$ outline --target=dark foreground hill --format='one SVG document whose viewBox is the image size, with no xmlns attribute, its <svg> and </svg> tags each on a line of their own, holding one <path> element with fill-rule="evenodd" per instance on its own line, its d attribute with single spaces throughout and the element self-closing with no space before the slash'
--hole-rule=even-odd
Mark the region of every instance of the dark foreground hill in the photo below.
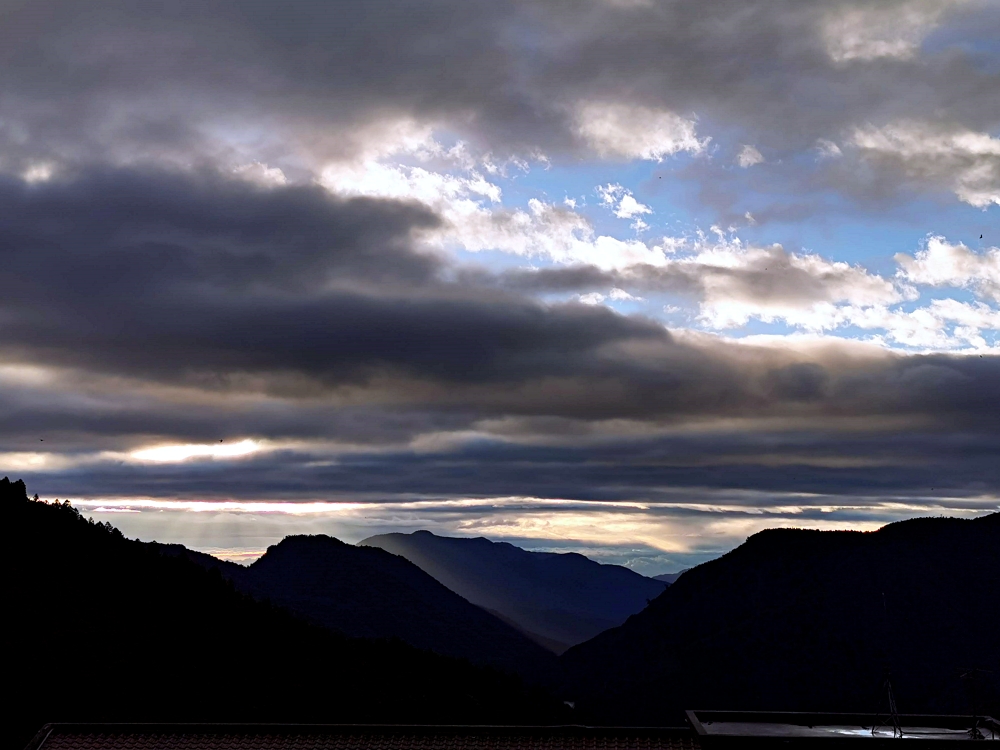
<svg viewBox="0 0 1000 750">
<path fill-rule="evenodd" d="M 530 552 L 507 543 L 493 542 L 484 538 L 457 538 L 436 536 L 426 530 L 410 534 L 385 534 L 364 539 L 359 545 L 378 547 L 404 557 L 469 601 L 498 614 L 552 650 L 560 652 L 623 622 L 663 591 L 665 584 L 643 576 L 621 566 L 600 564 L 578 554 Z"/>
<path fill-rule="evenodd" d="M 874 533 L 772 530 L 753 535 L 745 544 L 719 559 L 687 571 L 641 614 L 563 655 L 569 694 L 591 721 L 645 724 L 680 722 L 683 708 L 831 711 L 876 711 L 884 664 L 889 664 L 900 713 L 967 713 L 971 705 L 960 674 L 973 666 L 994 671 L 980 676 L 979 697 L 996 711 L 996 679 L 1000 674 L 1000 513 L 973 520 L 929 518 L 893 523 Z"/>
<path fill-rule="evenodd" d="M 560 718 L 554 701 L 524 688 L 518 679 L 390 641 L 343 638 L 239 593 L 222 577 L 183 558 L 164 556 L 156 546 L 126 539 L 112 527 L 87 521 L 69 506 L 29 501 L 23 483 L 0 480 L 0 501 L 6 534 L 0 560 L 4 595 L 4 672 L 8 686 L 0 748 L 19 750 L 45 721 L 192 721 L 436 723 L 544 723 Z"/>
<path fill-rule="evenodd" d="M 352 546 L 325 535 L 287 537 L 247 568 L 171 545 L 165 549 L 176 555 L 179 548 L 187 557 L 207 567 L 216 567 L 242 591 L 282 606 L 312 622 L 352 637 L 396 638 L 414 646 L 541 680 L 551 677 L 557 668 L 555 656 L 498 618 L 462 598 L 404 558 L 377 548 Z"/>
</svg>

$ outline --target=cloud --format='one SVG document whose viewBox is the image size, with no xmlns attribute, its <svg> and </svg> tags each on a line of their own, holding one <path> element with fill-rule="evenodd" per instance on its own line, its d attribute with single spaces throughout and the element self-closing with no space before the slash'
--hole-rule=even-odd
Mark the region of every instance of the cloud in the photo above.
<svg viewBox="0 0 1000 750">
<path fill-rule="evenodd" d="M 504 278 L 513 285 L 530 289 L 560 289 L 614 285 L 643 292 L 680 294 L 698 301 L 701 321 L 713 329 L 728 329 L 744 325 L 751 319 L 769 321 L 782 320 L 791 325 L 816 332 L 842 325 L 843 306 L 866 307 L 896 303 L 906 299 L 910 292 L 860 266 L 826 259 L 814 254 L 789 252 L 780 246 L 758 247 L 721 234 L 714 242 L 705 236 L 693 243 L 678 242 L 657 266 L 635 265 L 609 270 L 573 268 L 507 273 Z"/>
<path fill-rule="evenodd" d="M 334 162 L 356 163 L 444 131 L 502 163 L 546 154 L 661 161 L 680 154 L 712 156 L 710 145 L 731 137 L 765 152 L 806 151 L 821 138 L 832 143 L 868 123 L 921 122 L 932 112 L 946 111 L 956 133 L 991 134 L 996 121 L 995 72 L 976 56 L 995 24 L 990 4 L 944 0 L 753 2 L 683 0 L 672 4 L 587 2 L 574 8 L 548 0 L 532 4 L 451 1 L 417 9 L 411 3 L 391 0 L 374 19 L 363 2 L 349 0 L 334 10 L 297 0 L 283 4 L 280 24 L 267 3 L 249 9 L 229 0 L 141 11 L 111 0 L 98 0 L 84 9 L 63 0 L 11 7 L 0 35 L 4 64 L 0 169 L 19 175 L 46 165 L 55 172 L 102 164 L 184 167 L 206 162 L 224 171 L 257 162 L 295 182 L 309 181 Z M 958 180 L 962 199 L 988 206 L 992 200 L 990 177 L 972 170 Z M 929 34 L 958 28 L 964 40 L 941 55 L 920 47 Z M 871 161 L 874 169 L 893 169 L 891 159 Z M 784 178 L 796 185 L 794 168 Z"/>
<path fill-rule="evenodd" d="M 615 217 L 626 219 L 634 219 L 632 227 L 637 230 L 645 229 L 649 226 L 641 219 L 641 215 L 654 213 L 650 207 L 637 201 L 632 193 L 619 184 L 615 183 L 610 183 L 604 186 L 598 186 L 597 191 L 603 205 L 613 208 Z"/>
<path fill-rule="evenodd" d="M 608 296 L 613 300 L 618 301 L 644 301 L 643 298 L 634 296 L 626 291 L 616 287 L 616 288 L 611 289 Z"/>
<path fill-rule="evenodd" d="M 278 187 L 264 189 L 217 175 L 190 176 L 127 171 L 95 173 L 67 182 L 1 184 L 0 244 L 5 254 L 5 294 L 0 309 L 6 321 L 0 339 L 7 361 L 48 370 L 57 385 L 63 372 L 82 385 L 86 374 L 115 383 L 91 403 L 120 404 L 120 414 L 138 430 L 144 409 L 188 432 L 158 399 L 195 399 L 208 418 L 212 393 L 247 396 L 245 431 L 265 408 L 279 424 L 285 399 L 331 399 L 330 405 L 453 404 L 488 412 L 630 415 L 710 412 L 722 403 L 751 405 L 753 382 L 799 357 L 792 349 L 727 346 L 714 339 L 677 339 L 654 321 L 584 305 L 547 305 L 488 283 L 449 280 L 446 262 L 421 252 L 419 237 L 439 224 L 420 204 L 365 198 L 339 199 L 318 188 Z M 807 316 L 818 300 L 874 305 L 897 295 L 891 284 L 858 268 L 781 250 L 726 243 L 705 246 L 662 267 L 645 284 L 697 284 L 703 295 L 702 312 L 720 324 L 754 312 Z M 596 272 L 612 300 L 635 296 L 619 272 Z M 78 405 L 75 419 L 89 430 L 101 418 Z M 132 391 L 136 418 L 125 418 Z M 282 429 L 294 429 L 294 407 Z M 746 301 L 748 312 L 731 307 Z"/>
<path fill-rule="evenodd" d="M 419 234 L 423 246 L 442 252 L 456 248 L 469 252 L 497 251 L 528 257 L 538 257 L 561 263 L 587 263 L 603 268 L 616 268 L 640 263 L 658 265 L 664 262 L 667 246 L 598 234 L 588 219 L 565 202 L 561 205 L 534 198 L 528 200 L 526 209 L 508 209 L 501 204 L 502 190 L 473 168 L 463 175 L 368 160 L 358 163 L 333 165 L 324 170 L 320 183 L 339 196 L 367 196 L 420 202 L 441 217 L 440 225 Z M 604 204 L 613 207 L 620 218 L 634 218 L 633 227 L 639 229 L 645 226 L 640 217 L 652 210 L 635 200 L 629 191 L 617 184 L 598 189 Z"/>
<path fill-rule="evenodd" d="M 953 191 L 959 199 L 975 207 L 984 208 L 992 204 L 1000 205 L 1000 139 L 984 133 L 958 128 L 944 128 L 919 122 L 901 122 L 882 127 L 869 126 L 855 130 L 852 137 L 852 144 L 859 149 L 866 160 L 896 169 L 910 182 L 944 187 Z"/>
<path fill-rule="evenodd" d="M 281 169 L 267 166 L 258 161 L 254 161 L 247 164 L 239 165 L 233 169 L 233 173 L 242 178 L 253 182 L 263 187 L 283 186 L 287 184 L 287 178 Z"/>
<path fill-rule="evenodd" d="M 922 286 L 968 287 L 986 299 L 996 300 L 995 248 L 978 255 L 962 245 L 950 244 L 942 237 L 931 237 L 916 256 L 897 254 L 898 272 L 888 279 L 862 267 L 808 253 L 792 253 L 777 245 L 760 248 L 718 231 L 714 239 L 703 236 L 693 242 L 679 241 L 657 266 L 635 265 L 604 269 L 582 266 L 506 272 L 499 279 L 509 287 L 534 291 L 572 291 L 589 288 L 587 300 L 602 302 L 607 295 L 599 291 L 613 286 L 631 294 L 673 295 L 697 304 L 698 322 L 706 329 L 722 331 L 738 330 L 752 321 L 783 325 L 811 333 L 829 333 L 853 329 L 870 332 L 883 345 L 927 351 L 967 350 L 986 353 L 1000 349 L 996 334 L 1000 329 L 1000 312 L 989 304 L 946 299 L 919 304 Z"/>
<path fill-rule="evenodd" d="M 980 296 L 1000 302 L 1000 248 L 992 247 L 978 254 L 962 243 L 949 243 L 944 237 L 934 236 L 928 238 L 925 247 L 913 256 L 900 253 L 895 258 L 900 267 L 899 276 L 910 283 L 940 287 L 958 287 L 971 288 Z"/>
<path fill-rule="evenodd" d="M 838 145 L 832 141 L 824 138 L 819 138 L 817 141 L 815 146 L 820 158 L 829 159 L 840 157 L 844 154 Z"/>
<path fill-rule="evenodd" d="M 781 319 L 792 325 L 815 331 L 832 326 L 837 305 L 842 303 L 864 306 L 897 302 L 903 298 L 892 283 L 859 267 L 842 262 L 832 262 L 816 255 L 788 253 L 779 247 L 755 248 L 728 243 L 700 252 L 689 261 L 701 267 L 698 275 L 702 285 L 701 317 L 712 327 L 722 329 L 742 325 L 752 318 L 768 321 Z"/>
<path fill-rule="evenodd" d="M 758 149 L 751 145 L 743 145 L 736 159 L 738 165 L 744 169 L 764 162 L 764 158 Z"/>
<path fill-rule="evenodd" d="M 580 105 L 575 115 L 577 132 L 599 155 L 631 159 L 635 158 L 658 161 L 682 151 L 694 154 L 702 153 L 710 140 L 697 138 L 694 120 L 682 117 L 672 112 L 639 105 L 628 105 L 611 102 L 589 102 Z"/>
<path fill-rule="evenodd" d="M 860 61 L 868 62 L 881 58 L 908 60 L 915 56 L 922 41 L 937 25 L 948 10 L 967 4 L 970 0 L 905 0 L 901 2 L 890 2 L 873 5 L 864 3 L 855 5 L 844 4 L 832 7 L 822 20 L 822 36 L 828 53 L 834 62 L 841 63 Z"/>
<path fill-rule="evenodd" d="M 594 305 L 601 304 L 606 298 L 606 296 L 597 292 L 588 293 L 579 295 L 579 301 L 584 304 L 589 305 Z"/>
</svg>

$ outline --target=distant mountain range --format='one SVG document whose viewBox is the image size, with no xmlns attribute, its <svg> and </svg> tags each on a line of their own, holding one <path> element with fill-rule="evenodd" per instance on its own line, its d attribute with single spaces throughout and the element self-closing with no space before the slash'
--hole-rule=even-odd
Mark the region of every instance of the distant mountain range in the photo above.
<svg viewBox="0 0 1000 750">
<path fill-rule="evenodd" d="M 288 536 L 248 567 L 227 562 L 175 545 L 163 545 L 166 554 L 181 555 L 205 567 L 217 569 L 243 592 L 284 607 L 311 622 L 353 637 L 395 638 L 416 647 L 503 669 L 540 680 L 552 675 L 556 669 L 555 656 L 501 620 L 453 592 L 406 559 L 378 548 L 348 545 L 330 536 Z"/>
<path fill-rule="evenodd" d="M 683 720 L 681 709 L 703 707 L 738 709 L 874 712 L 878 707 L 884 668 L 888 666 L 900 713 L 970 713 L 970 685 L 959 677 L 975 666 L 993 673 L 978 673 L 980 709 L 998 710 L 997 679 L 1000 675 L 1000 513 L 971 520 L 924 518 L 891 524 L 875 532 L 827 532 L 787 529 L 763 531 L 721 558 L 690 569 L 639 615 L 566 653 L 561 660 L 567 675 L 566 694 L 591 721 L 630 724 L 672 724 Z"/>
<path fill-rule="evenodd" d="M 163 547 L 127 539 L 109 525 L 86 520 L 70 506 L 31 501 L 22 482 L 0 481 L 0 504 L 6 537 L 0 549 L 4 610 L 4 671 L 14 688 L 7 693 L 0 748 L 21 749 L 45 721 L 195 721 L 431 723 L 565 723 L 564 706 L 514 677 L 408 646 L 400 641 L 346 638 L 240 593 L 215 570 L 207 570 L 178 554 L 163 555 Z M 315 572 L 329 559 L 307 549 L 317 541 L 292 540 L 262 566 L 275 574 L 294 555 L 318 560 Z M 404 583 L 395 583 L 400 607 L 411 603 Z M 288 584 L 291 597 L 308 596 L 308 587 Z M 387 565 L 367 573 L 367 581 L 392 573 Z M 451 591 L 439 596 L 447 604 Z"/>
<path fill-rule="evenodd" d="M 681 575 L 689 570 L 687 568 L 675 573 L 667 573 L 653 576 L 653 579 L 663 582 L 669 585 L 674 583 Z"/>
<path fill-rule="evenodd" d="M 396 533 L 374 536 L 360 542 L 360 546 L 377 547 L 405 558 L 470 602 L 494 613 L 552 651 L 559 653 L 625 621 L 628 617 L 640 611 L 665 589 L 664 583 L 640 575 L 622 566 L 600 564 L 579 554 L 530 552 L 510 544 L 481 538 L 460 538 L 436 536 L 426 530 L 409 534 Z"/>
</svg>

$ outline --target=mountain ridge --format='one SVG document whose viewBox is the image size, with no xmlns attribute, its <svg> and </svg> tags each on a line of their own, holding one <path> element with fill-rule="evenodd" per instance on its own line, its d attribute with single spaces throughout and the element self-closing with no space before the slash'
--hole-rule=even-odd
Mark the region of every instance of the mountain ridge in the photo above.
<svg viewBox="0 0 1000 750">
<path fill-rule="evenodd" d="M 376 547 L 353 546 L 326 534 L 312 535 L 291 535 L 268 547 L 263 555 L 247 567 L 174 545 L 164 546 L 164 553 L 184 556 L 205 568 L 217 570 L 240 590 L 256 598 L 282 606 L 313 623 L 355 638 L 396 638 L 412 646 L 515 673 L 533 680 L 550 682 L 558 669 L 554 656 L 500 617 L 465 600 L 404 558 Z"/>
<path fill-rule="evenodd" d="M 359 542 L 359 546 L 375 546 L 405 557 L 437 580 L 469 601 L 497 614 L 558 652 L 588 639 L 609 628 L 620 624 L 662 592 L 666 585 L 618 565 L 604 565 L 577 553 L 532 552 L 505 542 L 494 542 L 483 537 L 467 538 L 437 536 L 425 529 L 411 534 L 394 533 L 373 536 Z"/>
</svg>

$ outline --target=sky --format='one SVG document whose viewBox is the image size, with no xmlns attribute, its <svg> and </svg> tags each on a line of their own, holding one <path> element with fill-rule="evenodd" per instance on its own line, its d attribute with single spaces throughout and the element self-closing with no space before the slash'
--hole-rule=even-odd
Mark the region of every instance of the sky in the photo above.
<svg viewBox="0 0 1000 750">
<path fill-rule="evenodd" d="M 764 527 L 870 528 L 922 514 L 970 517 L 1000 509 L 1000 2 L 993 0 L 459 0 L 230 1 L 0 0 L 0 473 L 25 479 L 32 494 L 65 500 L 139 538 L 182 543 L 235 560 L 251 560 L 288 533 L 330 533 L 352 543 L 377 532 L 419 530 L 510 541 L 532 549 L 576 551 L 648 574 L 675 571 L 720 555 Z"/>
</svg>

